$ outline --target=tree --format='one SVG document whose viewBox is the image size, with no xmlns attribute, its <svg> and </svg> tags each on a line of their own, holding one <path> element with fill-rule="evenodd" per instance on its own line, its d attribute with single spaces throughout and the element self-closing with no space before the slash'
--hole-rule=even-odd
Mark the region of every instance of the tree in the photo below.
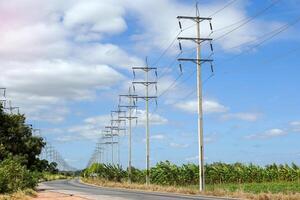
<svg viewBox="0 0 300 200">
<path fill-rule="evenodd" d="M 45 143 L 41 137 L 33 136 L 31 127 L 25 124 L 26 119 L 24 115 L 16 114 L 8 114 L 3 111 L 2 105 L 0 105 L 0 162 L 12 156 L 16 156 L 21 158 L 22 162 L 28 169 L 36 171 L 43 171 L 49 167 L 48 161 L 41 161 L 38 157 L 46 143 Z"/>
</svg>

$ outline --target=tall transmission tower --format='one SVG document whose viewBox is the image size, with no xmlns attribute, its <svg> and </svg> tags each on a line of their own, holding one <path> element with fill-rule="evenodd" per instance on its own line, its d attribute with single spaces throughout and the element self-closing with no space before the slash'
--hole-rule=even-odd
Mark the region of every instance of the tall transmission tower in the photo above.
<svg viewBox="0 0 300 200">
<path fill-rule="evenodd" d="M 132 112 L 135 108 L 135 111 L 137 107 L 134 102 L 134 98 L 135 98 L 138 96 L 131 93 L 131 88 L 130 86 L 128 94 L 123 95 L 119 95 L 119 108 L 126 108 L 128 112 L 127 111 L 128 115 L 118 117 L 121 119 L 127 119 L 128 121 L 128 161 L 128 177 L 129 183 L 131 183 L 132 171 L 132 119 L 135 119 L 137 123 L 137 118 L 136 116 L 132 116 Z M 121 104 L 122 100 L 123 97 L 128 98 L 128 104 L 124 105 Z"/>
<path fill-rule="evenodd" d="M 116 144 L 118 143 L 114 141 L 114 136 L 116 136 L 115 132 L 114 134 L 114 129 L 118 127 L 114 126 L 110 125 L 111 126 L 105 126 L 105 129 L 107 129 L 102 131 L 106 134 L 103 135 L 108 139 L 110 139 L 110 141 L 105 142 L 105 144 L 111 145 L 111 163 L 113 166 L 114 162 L 114 144 Z"/>
<path fill-rule="evenodd" d="M 181 62 L 189 61 L 195 63 L 197 68 L 197 84 L 198 116 L 198 141 L 199 145 L 198 150 L 199 174 L 199 190 L 202 191 L 205 189 L 205 184 L 204 161 L 204 152 L 203 129 L 203 118 L 202 95 L 202 88 L 201 65 L 207 62 L 211 63 L 211 69 L 213 73 L 212 59 L 201 59 L 201 42 L 210 42 L 211 51 L 214 51 L 211 43 L 212 39 L 210 38 L 200 38 L 200 23 L 204 21 L 209 21 L 211 32 L 212 28 L 211 22 L 212 18 L 208 17 L 200 17 L 197 3 L 196 5 L 196 16 L 178 16 L 180 30 L 182 28 L 180 19 L 186 19 L 194 21 L 196 24 L 196 37 L 192 38 L 184 37 L 178 37 L 180 50 L 183 50 L 180 41 L 183 40 L 187 40 L 192 41 L 196 43 L 197 54 L 196 59 L 186 58 L 179 58 L 181 72 L 182 71 Z"/>
<path fill-rule="evenodd" d="M 13 111 L 16 110 L 17 110 L 17 114 L 20 114 L 20 111 L 19 107 L 12 106 L 12 103 L 10 99 L 8 102 L 8 107 L 6 107 L 3 109 L 9 110 L 10 114 L 13 114 Z"/>
<path fill-rule="evenodd" d="M 135 78 L 135 71 L 140 70 L 144 72 L 145 74 L 145 80 L 143 81 L 134 81 L 132 82 L 134 90 L 135 90 L 135 85 L 138 84 L 145 86 L 145 96 L 137 96 L 133 98 L 137 99 L 141 99 L 145 100 L 146 112 L 146 184 L 149 185 L 150 183 L 150 142 L 149 123 L 149 100 L 153 99 L 157 100 L 157 96 L 149 96 L 149 86 L 151 85 L 155 85 L 156 91 L 157 93 L 157 81 L 149 81 L 149 72 L 153 70 L 155 71 L 156 78 L 157 80 L 157 68 L 155 67 L 149 67 L 146 58 L 146 66 L 144 67 L 132 67 L 134 76 Z"/>
<path fill-rule="evenodd" d="M 6 95 L 6 88 L 0 88 L 0 91 L 3 98 L 0 99 L 0 103 L 4 108 L 5 106 L 6 99 L 5 101 Z"/>
<path fill-rule="evenodd" d="M 117 162 L 119 166 L 120 164 L 120 131 L 126 131 L 126 128 L 122 128 L 120 126 L 122 122 L 126 123 L 126 120 L 124 119 L 120 119 L 121 114 L 123 113 L 125 117 L 126 113 L 126 111 L 123 111 L 119 109 L 115 111 L 111 111 L 111 124 L 113 128 L 112 130 L 117 132 L 116 137 L 117 135 L 117 143 L 118 141 L 117 148 Z M 114 117 L 114 114 L 117 114 L 117 118 Z M 126 125 L 124 126 L 126 127 Z"/>
</svg>

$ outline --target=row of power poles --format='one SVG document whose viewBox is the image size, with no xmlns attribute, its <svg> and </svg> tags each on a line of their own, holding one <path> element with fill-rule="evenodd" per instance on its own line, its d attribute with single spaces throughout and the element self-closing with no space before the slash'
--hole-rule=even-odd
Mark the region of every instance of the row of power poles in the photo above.
<svg viewBox="0 0 300 200">
<path fill-rule="evenodd" d="M 128 134 L 128 176 L 129 182 L 131 182 L 132 174 L 132 123 L 133 119 L 137 124 L 138 117 L 137 116 L 137 105 L 138 100 L 145 100 L 145 116 L 146 138 L 146 183 L 150 185 L 150 128 L 149 101 L 157 98 L 157 95 L 150 95 L 150 86 L 154 85 L 157 92 L 157 68 L 153 67 L 149 67 L 147 63 L 146 66 L 140 67 L 132 67 L 134 78 L 132 85 L 129 89 L 127 94 L 119 94 L 119 103 L 117 107 L 117 110 L 111 111 L 111 117 L 110 124 L 103 129 L 102 132 L 101 137 L 97 143 L 93 154 L 89 161 L 88 166 L 94 163 L 99 162 L 103 162 L 108 163 L 115 164 L 114 154 L 116 150 L 115 147 L 117 148 L 117 164 L 120 164 L 120 142 L 119 138 L 121 134 Z M 136 89 L 137 85 L 141 85 L 145 89 L 145 93 L 143 95 L 137 94 Z M 136 81 L 136 74 L 142 72 L 144 73 L 145 79 L 141 81 Z M 111 152 L 111 159 L 104 160 L 105 150 L 107 155 L 108 150 Z M 154 72 L 155 76 L 155 80 L 150 80 L 150 72 Z"/>
<path fill-rule="evenodd" d="M 105 126 L 105 128 L 102 132 L 101 138 L 98 142 L 96 148 L 88 165 L 97 162 L 109 162 L 109 159 L 104 160 L 103 158 L 105 150 L 111 151 L 111 163 L 114 164 L 114 146 L 117 145 L 118 151 L 118 164 L 120 164 L 120 152 L 119 141 L 120 133 L 128 134 L 128 166 L 129 182 L 131 182 L 132 154 L 132 120 L 137 121 L 137 116 L 135 111 L 137 111 L 137 100 L 145 100 L 145 113 L 144 120 L 145 118 L 146 146 L 146 184 L 150 185 L 150 130 L 149 123 L 150 119 L 149 112 L 149 104 L 150 100 L 155 100 L 157 105 L 157 68 L 148 66 L 147 59 L 146 62 L 146 66 L 132 67 L 134 78 L 127 94 L 123 94 L 119 95 L 119 103 L 117 111 L 112 111 L 111 120 L 109 126 Z M 197 103 L 198 111 L 198 137 L 199 175 L 199 190 L 203 191 L 205 187 L 204 164 L 204 153 L 203 130 L 203 118 L 202 95 L 202 81 L 201 68 L 203 63 L 210 63 L 212 74 L 213 72 L 212 59 L 208 58 L 201 58 L 201 47 L 202 43 L 208 42 L 212 51 L 211 56 L 213 53 L 212 38 L 201 37 L 201 22 L 208 21 L 211 32 L 213 31 L 211 22 L 212 18 L 208 17 L 200 17 L 198 6 L 196 4 L 196 16 L 178 16 L 179 26 L 182 32 L 182 25 L 181 21 L 186 20 L 192 20 L 196 25 L 196 37 L 178 37 L 180 51 L 183 51 L 181 43 L 183 41 L 193 41 L 196 45 L 196 58 L 178 58 L 181 72 L 182 72 L 182 62 L 192 62 L 196 64 L 197 72 L 197 97 L 198 105 Z M 145 89 L 144 94 L 138 94 L 135 88 L 140 85 Z M 138 74 L 144 73 L 144 80 L 135 80 L 137 72 Z M 154 85 L 156 92 L 154 96 L 150 91 Z"/>
</svg>

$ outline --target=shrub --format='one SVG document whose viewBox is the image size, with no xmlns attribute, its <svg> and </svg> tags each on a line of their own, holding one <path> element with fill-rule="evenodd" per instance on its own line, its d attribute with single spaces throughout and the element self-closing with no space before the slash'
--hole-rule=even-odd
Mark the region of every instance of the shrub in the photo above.
<svg viewBox="0 0 300 200">
<path fill-rule="evenodd" d="M 22 190 L 28 188 L 33 188 L 37 185 L 40 175 L 38 172 L 31 172 L 27 170 L 25 166 L 21 165 L 21 163 L 19 159 L 15 158 L 10 158 L 6 159 L 0 163 L 0 193 L 8 193 L 15 192 L 18 190 Z"/>
</svg>

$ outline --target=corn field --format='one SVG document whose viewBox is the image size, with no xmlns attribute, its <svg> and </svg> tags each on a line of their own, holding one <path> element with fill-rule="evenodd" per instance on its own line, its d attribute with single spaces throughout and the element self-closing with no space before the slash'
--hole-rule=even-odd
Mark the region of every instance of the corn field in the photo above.
<svg viewBox="0 0 300 200">
<path fill-rule="evenodd" d="M 300 181 L 300 167 L 294 164 L 288 165 L 276 165 L 278 164 L 267 165 L 263 167 L 252 164 L 245 164 L 239 163 L 229 164 L 218 162 L 205 165 L 205 174 L 206 178 L 205 180 L 207 184 L 241 183 L 281 182 Z M 161 185 L 183 186 L 192 185 L 197 185 L 199 176 L 198 169 L 198 165 L 192 164 L 191 163 L 178 166 L 167 161 L 157 163 L 157 165 L 151 168 L 150 173 L 151 183 Z M 117 165 L 110 165 L 95 163 L 83 171 L 82 176 L 85 177 L 95 177 L 106 180 L 120 182 L 128 180 L 128 171 Z M 146 171 L 135 168 L 132 168 L 132 181 L 136 183 L 145 183 L 145 177 Z"/>
</svg>

